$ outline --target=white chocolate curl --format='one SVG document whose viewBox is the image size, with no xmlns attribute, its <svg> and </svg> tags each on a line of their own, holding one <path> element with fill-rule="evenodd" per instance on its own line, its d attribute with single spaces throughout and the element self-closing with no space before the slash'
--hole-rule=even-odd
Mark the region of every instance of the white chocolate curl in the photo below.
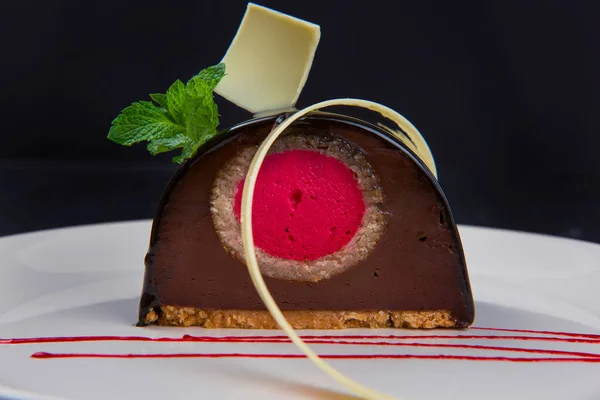
<svg viewBox="0 0 600 400">
<path fill-rule="evenodd" d="M 269 292 L 259 269 L 253 237 L 252 222 L 252 209 L 253 199 L 258 173 L 269 150 L 278 137 L 295 121 L 313 111 L 332 106 L 352 106 L 364 108 L 375 111 L 396 123 L 408 136 L 409 140 L 399 133 L 393 134 L 417 155 L 437 178 L 437 174 L 435 164 L 429 148 L 424 139 L 415 127 L 405 118 L 393 110 L 380 104 L 364 100 L 347 98 L 324 101 L 300 110 L 285 120 L 270 132 L 259 148 L 250 165 L 246 178 L 242 194 L 241 217 L 242 240 L 247 267 L 256 290 L 271 315 L 292 341 L 313 363 L 329 376 L 359 395 L 369 400 L 392 399 L 391 397 L 364 386 L 344 375 L 320 358 L 299 336 L 287 320 Z"/>
</svg>

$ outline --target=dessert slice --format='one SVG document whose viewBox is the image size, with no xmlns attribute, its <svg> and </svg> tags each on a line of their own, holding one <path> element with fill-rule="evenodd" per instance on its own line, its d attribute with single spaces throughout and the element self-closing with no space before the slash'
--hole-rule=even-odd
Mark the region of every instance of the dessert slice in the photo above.
<svg viewBox="0 0 600 400">
<path fill-rule="evenodd" d="M 446 200 L 436 180 L 419 158 L 385 130 L 362 121 L 339 115 L 320 113 L 306 118 L 290 127 L 271 150 L 259 174 L 253 204 L 253 229 L 260 267 L 273 296 L 294 328 L 325 329 L 359 327 L 407 327 L 411 328 L 466 327 L 473 322 L 474 309 L 461 242 Z M 150 249 L 146 258 L 146 274 L 140 310 L 140 324 L 195 325 L 211 328 L 277 328 L 256 292 L 243 262 L 239 217 L 241 186 L 257 147 L 277 122 L 277 116 L 244 122 L 200 149 L 195 157 L 185 163 L 172 180 L 164 195 L 154 222 Z"/>
<path fill-rule="evenodd" d="M 183 164 L 165 190 L 153 224 L 138 323 L 213 328 L 274 328 L 278 327 L 260 298 L 247 271 L 240 223 L 244 181 L 259 147 L 275 126 L 274 136 L 287 127 L 269 151 L 258 173 L 252 206 L 252 236 L 246 219 L 244 239 L 254 238 L 258 263 L 272 296 L 294 328 L 405 327 L 415 328 L 466 327 L 474 320 L 474 307 L 460 238 L 447 202 L 437 182 L 435 164 L 425 140 L 409 122 L 392 110 L 375 103 L 352 99 L 324 102 L 295 113 L 296 102 L 307 78 L 320 36 L 319 26 L 250 3 L 242 24 L 222 62 L 201 71 L 185 84 L 178 80 L 163 94 L 151 94 L 152 101 L 133 102 L 113 122 L 108 138 L 126 146 L 147 140 L 151 154 L 182 149 L 174 161 Z M 356 106 L 374 110 L 398 124 L 398 131 L 339 114 L 309 112 L 331 104 Z M 217 130 L 219 121 L 213 91 L 254 114 L 254 119 L 224 131 Z M 256 279 L 257 270 L 251 256 L 249 268 Z"/>
</svg>

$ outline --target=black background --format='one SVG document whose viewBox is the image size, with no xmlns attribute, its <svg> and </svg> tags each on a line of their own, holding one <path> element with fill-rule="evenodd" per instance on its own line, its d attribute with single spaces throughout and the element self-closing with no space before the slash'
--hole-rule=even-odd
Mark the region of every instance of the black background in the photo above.
<svg viewBox="0 0 600 400">
<path fill-rule="evenodd" d="M 600 106 L 599 1 L 530 1 L 399 1 L 264 1 L 260 3 L 321 25 L 322 37 L 309 80 L 298 105 L 305 106 L 321 100 L 349 96 L 379 101 L 397 110 L 413 122 L 429 141 L 440 171 L 440 180 L 459 223 L 541 232 L 600 242 L 600 213 L 598 206 L 600 175 L 596 157 L 600 144 L 597 114 Z M 175 168 L 168 156 L 151 158 L 142 147 L 124 148 L 105 140 L 112 119 L 130 102 L 147 98 L 148 93 L 163 92 L 176 78 L 186 80 L 205 66 L 219 62 L 234 35 L 245 9 L 246 1 L 122 1 L 5 1 L 0 2 L 1 77 L 0 100 L 0 235 L 84 223 L 152 217 L 161 192 Z M 223 128 L 251 116 L 220 99 Z"/>
</svg>

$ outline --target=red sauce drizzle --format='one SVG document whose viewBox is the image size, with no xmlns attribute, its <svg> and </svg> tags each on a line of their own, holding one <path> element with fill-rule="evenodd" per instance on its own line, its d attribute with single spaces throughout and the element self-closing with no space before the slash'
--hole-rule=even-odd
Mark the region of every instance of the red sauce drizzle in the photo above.
<svg viewBox="0 0 600 400">
<path fill-rule="evenodd" d="M 411 347 L 416 348 L 466 349 L 546 355 L 543 357 L 477 356 L 440 354 L 436 355 L 406 354 L 325 354 L 319 356 L 326 359 L 422 359 L 518 362 L 569 362 L 600 363 L 600 354 L 583 352 L 515 347 L 493 346 L 476 344 L 432 343 L 414 342 L 414 340 L 438 340 L 442 339 L 461 340 L 503 340 L 557 342 L 600 344 L 600 335 L 576 333 L 497 328 L 488 328 L 474 327 L 473 330 L 482 330 L 524 334 L 522 335 L 340 335 L 306 335 L 301 337 L 310 344 Z M 185 335 L 177 338 L 169 337 L 154 338 L 141 336 L 97 336 L 49 337 L 0 339 L 0 345 L 15 345 L 102 341 L 184 342 L 226 343 L 291 343 L 287 336 L 276 335 L 272 336 L 231 336 L 221 337 Z M 258 354 L 236 353 L 180 353 L 158 354 L 109 354 L 36 352 L 30 356 L 37 359 L 64 358 L 260 358 L 298 359 L 306 357 L 300 354 Z"/>
<path fill-rule="evenodd" d="M 327 354 L 318 356 L 325 359 L 416 359 L 441 360 L 495 361 L 514 362 L 567 362 L 600 363 L 600 356 L 596 358 L 560 358 L 540 357 L 536 358 L 522 357 L 500 357 L 480 356 L 446 355 L 386 354 L 370 354 L 351 355 Z M 296 354 L 252 354 L 230 353 L 183 353 L 161 354 L 104 354 L 82 353 L 54 353 L 38 352 L 31 355 L 32 358 L 41 359 L 72 358 L 248 358 L 271 359 L 301 359 L 306 357 L 304 355 Z"/>
<path fill-rule="evenodd" d="M 478 330 L 483 330 L 503 332 L 522 333 L 528 333 L 549 335 L 579 337 L 594 339 L 600 339 L 600 334 L 591 334 L 573 333 L 567 332 L 545 331 L 519 329 L 495 328 L 473 327 L 469 328 L 471 329 Z"/>
</svg>

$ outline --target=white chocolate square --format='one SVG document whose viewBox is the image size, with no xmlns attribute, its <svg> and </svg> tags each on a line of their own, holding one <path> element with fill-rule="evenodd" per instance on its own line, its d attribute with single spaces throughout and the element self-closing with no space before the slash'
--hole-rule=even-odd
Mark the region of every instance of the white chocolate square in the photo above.
<svg viewBox="0 0 600 400">
<path fill-rule="evenodd" d="M 306 82 L 320 38 L 320 27 L 316 25 L 264 7 L 249 3 L 246 12 L 236 35 L 222 61 L 226 67 L 226 75 L 216 87 L 215 92 L 242 108 L 254 113 L 259 113 L 293 108 Z"/>
</svg>

